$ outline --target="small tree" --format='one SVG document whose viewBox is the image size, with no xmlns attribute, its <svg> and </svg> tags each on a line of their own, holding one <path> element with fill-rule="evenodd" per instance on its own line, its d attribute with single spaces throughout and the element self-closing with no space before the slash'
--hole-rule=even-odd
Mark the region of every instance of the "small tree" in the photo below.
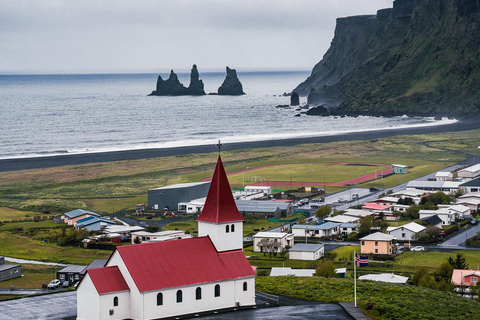
<svg viewBox="0 0 480 320">
<path fill-rule="evenodd" d="M 139 237 L 137 236 L 135 237 L 133 242 L 135 243 L 133 244 L 139 244 L 141 241 Z"/>
<path fill-rule="evenodd" d="M 418 219 L 419 217 L 419 213 L 420 209 L 419 206 L 415 205 L 411 205 L 405 212 L 405 216 L 413 220 L 414 219 Z"/>
<path fill-rule="evenodd" d="M 322 220 L 330 214 L 331 210 L 332 210 L 330 206 L 326 205 L 323 206 L 319 208 L 315 211 L 315 217 L 316 217 L 321 220 Z"/>
<path fill-rule="evenodd" d="M 454 269 L 452 265 L 448 262 L 444 262 L 435 270 L 434 275 L 435 276 L 437 281 L 442 281 L 449 282 L 451 279 L 453 272 Z"/>
<path fill-rule="evenodd" d="M 324 278 L 336 277 L 335 268 L 333 261 L 329 260 L 320 260 L 316 269 L 315 276 L 326 277 Z"/>
<path fill-rule="evenodd" d="M 463 254 L 459 253 L 455 256 L 457 257 L 454 259 L 451 257 L 448 258 L 448 263 L 452 265 L 454 269 L 468 269 L 469 266 L 467 262 L 466 264 L 466 260 Z"/>
<path fill-rule="evenodd" d="M 145 229 L 146 232 L 155 233 L 159 231 L 160 229 L 161 228 L 157 225 L 148 225 Z"/>
</svg>

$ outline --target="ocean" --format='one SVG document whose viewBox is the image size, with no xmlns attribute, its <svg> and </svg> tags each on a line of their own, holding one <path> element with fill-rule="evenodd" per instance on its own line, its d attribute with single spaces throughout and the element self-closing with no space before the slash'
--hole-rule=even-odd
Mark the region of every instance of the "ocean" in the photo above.
<svg viewBox="0 0 480 320">
<path fill-rule="evenodd" d="M 158 74 L 86 74 L 64 75 L 0 75 L 0 111 L 2 118 L 0 125 L 0 159 L 140 149 L 211 144 L 215 144 L 219 139 L 224 143 L 332 135 L 353 131 L 386 130 L 393 128 L 446 124 L 456 121 L 445 119 L 436 122 L 433 118 L 409 117 L 320 117 L 303 115 L 294 117 L 301 112 L 293 109 L 280 109 L 275 106 L 289 104 L 290 98 L 281 95 L 291 90 L 308 76 L 309 72 L 239 72 L 238 76 L 243 85 L 246 96 L 223 96 L 211 95 L 196 97 L 191 96 L 169 97 L 148 96 L 155 88 Z M 226 73 L 203 73 L 199 70 L 207 93 L 216 91 L 223 81 Z M 189 83 L 189 73 L 179 74 L 179 79 L 186 87 Z M 301 98 L 301 104 L 306 103 L 306 98 Z M 163 79 L 167 78 L 169 74 L 162 74 Z"/>
</svg>

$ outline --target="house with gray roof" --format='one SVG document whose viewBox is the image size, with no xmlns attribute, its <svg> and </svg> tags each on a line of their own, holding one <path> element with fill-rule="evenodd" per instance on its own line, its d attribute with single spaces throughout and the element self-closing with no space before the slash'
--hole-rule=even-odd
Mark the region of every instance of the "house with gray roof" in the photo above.
<svg viewBox="0 0 480 320">
<path fill-rule="evenodd" d="M 89 231 L 98 231 L 103 229 L 108 226 L 116 225 L 117 224 L 113 221 L 109 219 L 103 218 L 101 217 L 92 216 L 78 220 L 75 224 L 75 228 L 78 230 L 86 228 Z"/>
<path fill-rule="evenodd" d="M 69 225 L 75 225 L 76 222 L 84 218 L 91 217 L 89 216 L 101 217 L 101 215 L 87 210 L 81 209 L 76 209 L 65 213 L 63 216 L 65 224 L 66 223 Z"/>
<path fill-rule="evenodd" d="M 295 237 L 328 237 L 339 234 L 339 229 L 340 223 L 327 222 L 317 225 L 292 225 L 292 232 Z"/>
<path fill-rule="evenodd" d="M 73 283 L 80 280 L 83 275 L 84 275 L 87 268 L 87 266 L 77 265 L 69 265 L 58 271 L 57 272 L 57 277 L 61 282 L 66 281 L 70 281 L 68 282 Z"/>
<path fill-rule="evenodd" d="M 241 213 L 252 214 L 257 214 L 263 216 L 265 219 L 271 217 L 279 218 L 291 216 L 293 213 L 294 209 L 292 201 L 270 200 L 235 200 L 238 209 Z"/>
<path fill-rule="evenodd" d="M 316 244 L 300 243 L 289 249 L 289 258 L 295 260 L 303 260 L 314 261 L 319 259 L 324 256 L 324 244 Z"/>
<path fill-rule="evenodd" d="M 0 281 L 8 280 L 22 276 L 21 275 L 21 265 L 11 264 L 5 264 L 4 261 L 5 261 L 3 256 L 0 256 Z"/>
</svg>

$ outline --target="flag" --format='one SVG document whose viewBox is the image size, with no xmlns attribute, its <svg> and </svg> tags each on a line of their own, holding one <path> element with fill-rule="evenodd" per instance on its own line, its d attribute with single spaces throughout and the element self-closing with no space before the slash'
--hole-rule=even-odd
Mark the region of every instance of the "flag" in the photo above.
<svg viewBox="0 0 480 320">
<path fill-rule="evenodd" d="M 355 263 L 357 267 L 364 267 L 368 266 L 368 256 L 361 256 L 357 254 L 355 256 Z"/>
</svg>

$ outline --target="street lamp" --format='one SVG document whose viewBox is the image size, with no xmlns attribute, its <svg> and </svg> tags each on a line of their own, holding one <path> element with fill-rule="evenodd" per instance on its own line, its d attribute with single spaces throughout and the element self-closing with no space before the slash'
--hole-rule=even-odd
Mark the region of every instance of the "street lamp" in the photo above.
<svg viewBox="0 0 480 320">
<path fill-rule="evenodd" d="M 112 216 L 114 214 L 115 210 L 114 211 L 114 206 L 115 200 L 113 200 L 112 203 Z M 116 200 L 119 201 L 119 199 Z"/>
</svg>

